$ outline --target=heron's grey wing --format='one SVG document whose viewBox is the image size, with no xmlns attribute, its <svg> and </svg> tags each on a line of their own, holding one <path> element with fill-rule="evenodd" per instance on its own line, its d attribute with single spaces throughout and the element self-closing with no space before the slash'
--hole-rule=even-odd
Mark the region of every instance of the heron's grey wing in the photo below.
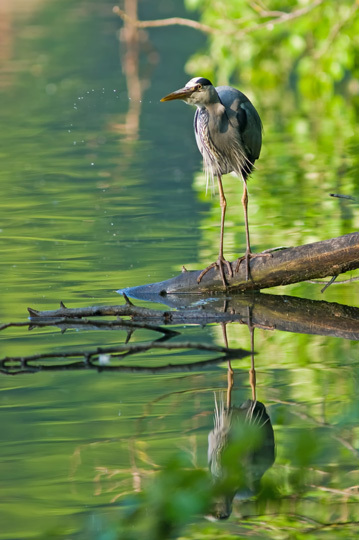
<svg viewBox="0 0 359 540">
<path fill-rule="evenodd" d="M 233 118 L 231 112 L 235 114 L 239 132 L 244 145 L 248 153 L 248 157 L 253 162 L 259 157 L 262 141 L 262 124 L 258 113 L 246 95 L 234 88 L 226 86 L 219 86 L 216 89 L 221 101 L 226 108 L 232 121 Z"/>
<path fill-rule="evenodd" d="M 240 103 L 239 110 L 237 114 L 240 129 L 243 142 L 249 153 L 253 162 L 259 157 L 262 143 L 262 124 L 258 113 L 250 101 L 248 100 Z"/>
</svg>

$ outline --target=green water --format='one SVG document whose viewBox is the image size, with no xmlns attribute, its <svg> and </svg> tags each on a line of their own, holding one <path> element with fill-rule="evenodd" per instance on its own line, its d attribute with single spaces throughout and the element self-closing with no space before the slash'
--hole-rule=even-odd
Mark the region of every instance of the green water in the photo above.
<svg viewBox="0 0 359 540">
<path fill-rule="evenodd" d="M 205 41 L 196 31 L 177 27 L 151 29 L 142 39 L 138 61 L 138 77 L 143 89 L 139 97 L 124 70 L 125 42 L 119 41 L 120 19 L 112 13 L 112 1 L 10 2 L 4 16 L 7 26 L 0 63 L 0 227 L 1 323 L 27 320 L 27 307 L 55 310 L 61 300 L 68 307 L 123 303 L 116 289 L 164 280 L 178 274 L 183 264 L 189 269 L 203 268 L 217 256 L 219 227 L 218 199 L 205 194 L 201 162 L 192 131 L 193 110 L 182 103 L 159 103 L 159 99 L 191 78 L 184 71 L 185 62 Z M 141 489 L 178 449 L 186 452 L 196 467 L 206 468 L 208 432 L 213 428 L 214 390 L 227 388 L 227 374 L 224 364 L 203 371 L 153 374 L 60 371 L 1 376 L 0 501 L 0 538 L 6 540 L 34 538 L 104 538 L 109 522 L 116 523 L 119 502 L 128 494 Z M 280 478 L 285 515 L 303 515 L 319 523 L 358 520 L 358 388 L 359 367 L 356 341 L 260 329 L 255 330 L 257 394 L 271 416 L 276 442 L 276 461 L 269 474 Z M 359 224 L 357 203 L 328 197 L 332 191 L 358 196 L 356 137 L 354 127 L 355 106 L 342 98 L 333 101 L 334 116 L 314 121 L 320 114 L 319 102 L 293 113 L 294 94 L 285 95 L 286 111 L 259 89 L 249 89 L 260 110 L 265 130 L 262 156 L 250 184 L 250 227 L 254 250 L 305 243 L 355 231 Z M 10 327 L 0 333 L 1 358 L 114 345 L 125 342 L 126 332 L 91 330 L 28 329 Z M 224 254 L 231 260 L 243 252 L 245 241 L 239 180 L 228 176 L 224 184 L 229 205 Z M 274 290 L 274 294 L 285 294 L 358 306 L 356 283 L 332 286 L 322 296 L 319 285 L 303 284 Z M 265 535 L 266 518 L 277 533 L 282 527 L 275 517 L 255 519 L 255 510 L 249 506 L 250 529 L 243 528 L 238 507 L 227 523 L 208 530 L 208 537 L 222 534 Z M 126 359 L 127 364 L 151 366 L 213 358 L 213 353 L 153 351 Z M 298 465 L 302 440 L 316 441 L 314 453 L 304 456 L 307 491 L 294 510 L 289 503 L 294 497 L 286 480 Z M 177 327 L 185 340 L 224 345 L 221 327 L 214 325 Z M 141 19 L 186 15 L 181 4 L 147 1 L 140 8 Z M 239 404 L 251 397 L 247 362 L 235 361 L 234 401 Z M 251 348 L 248 327 L 232 323 L 227 328 L 230 347 Z M 137 330 L 130 341 L 148 341 L 155 337 L 150 330 Z"/>
</svg>

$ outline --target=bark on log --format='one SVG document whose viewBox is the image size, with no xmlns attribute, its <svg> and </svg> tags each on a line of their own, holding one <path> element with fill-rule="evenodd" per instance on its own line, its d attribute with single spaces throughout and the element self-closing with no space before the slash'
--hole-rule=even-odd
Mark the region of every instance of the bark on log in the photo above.
<svg viewBox="0 0 359 540">
<path fill-rule="evenodd" d="M 273 252 L 270 256 L 253 258 L 250 262 L 250 269 L 251 279 L 246 281 L 244 260 L 236 273 L 236 261 L 231 264 L 234 276 L 230 278 L 226 273 L 229 291 L 250 291 L 290 284 L 313 279 L 336 276 L 342 273 L 359 268 L 359 231 L 339 237 Z M 153 284 L 153 292 L 158 294 L 197 293 L 223 291 L 223 286 L 218 269 L 214 268 L 205 274 L 200 283 L 196 283 L 201 271 L 186 271 L 175 277 L 157 284 Z M 159 291 L 158 285 L 162 286 Z"/>
</svg>

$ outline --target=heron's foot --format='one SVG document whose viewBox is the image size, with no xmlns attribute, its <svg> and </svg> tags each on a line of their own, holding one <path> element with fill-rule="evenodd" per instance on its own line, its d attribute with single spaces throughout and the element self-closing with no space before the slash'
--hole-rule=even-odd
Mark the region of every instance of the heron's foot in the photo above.
<svg viewBox="0 0 359 540">
<path fill-rule="evenodd" d="M 245 255 L 237 259 L 237 262 L 235 270 L 236 274 L 239 270 L 239 268 L 242 261 L 245 260 L 246 264 L 246 281 L 248 281 L 250 277 L 250 259 L 252 259 L 258 257 L 272 257 L 272 254 L 268 252 L 257 253 L 253 253 L 250 251 L 246 251 Z"/>
<path fill-rule="evenodd" d="M 200 283 L 204 275 L 211 269 L 217 267 L 219 270 L 222 282 L 225 288 L 227 288 L 227 282 L 225 276 L 224 270 L 224 266 L 226 266 L 228 275 L 233 278 L 233 271 L 230 262 L 220 256 L 217 260 L 217 261 L 213 263 L 203 270 L 200 274 L 197 279 L 197 282 Z"/>
</svg>

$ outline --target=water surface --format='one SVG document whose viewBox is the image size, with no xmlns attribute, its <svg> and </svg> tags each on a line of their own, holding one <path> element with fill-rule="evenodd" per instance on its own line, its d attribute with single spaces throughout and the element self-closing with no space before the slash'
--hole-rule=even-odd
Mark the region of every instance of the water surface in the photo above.
<svg viewBox="0 0 359 540">
<path fill-rule="evenodd" d="M 27 308 L 56 309 L 61 301 L 68 307 L 123 303 L 116 289 L 164 280 L 179 273 L 183 264 L 189 269 L 201 269 L 217 256 L 219 227 L 219 198 L 205 193 L 201 162 L 192 131 L 193 110 L 182 103 L 159 103 L 159 99 L 191 78 L 183 70 L 189 56 L 205 42 L 193 29 L 177 28 L 152 29 L 144 34 L 132 79 L 125 67 L 126 44 L 112 2 L 47 2 L 11 3 L 6 12 L 8 30 L 0 65 L 1 170 L 0 199 L 1 291 L 0 322 L 27 321 Z M 110 520 L 116 521 L 118 505 L 126 495 L 140 489 L 176 451 L 185 451 L 196 468 L 207 468 L 207 436 L 213 425 L 214 392 L 227 389 L 227 364 L 221 363 L 204 370 L 160 373 L 99 373 L 90 369 L 1 375 L 0 406 L 2 411 L 0 538 L 103 538 Z M 255 330 L 257 398 L 265 404 L 272 421 L 276 443 L 276 461 L 268 474 L 280 479 L 284 497 L 294 498 L 287 478 L 302 466 L 306 467 L 305 487 L 312 486 L 314 496 L 301 499 L 294 513 L 304 515 L 306 523 L 357 520 L 358 451 L 357 412 L 358 355 L 356 341 L 260 328 Z M 294 245 L 350 233 L 358 227 L 357 203 L 328 197 L 328 193 L 340 191 L 356 196 L 354 133 L 339 124 L 343 138 L 340 156 L 334 154 L 330 128 L 326 139 L 315 133 L 308 138 L 311 116 L 289 119 L 275 113 L 261 91 L 246 89 L 258 103 L 265 127 L 264 150 L 250 184 L 250 225 L 254 249 Z M 76 350 L 81 351 L 125 342 L 126 331 L 28 329 L 11 327 L 1 333 L 1 358 Z M 228 176 L 224 183 L 229 204 L 224 253 L 231 260 L 243 252 L 245 241 L 239 180 Z M 274 293 L 357 306 L 356 283 L 330 287 L 322 296 L 320 286 L 306 283 L 277 289 Z M 129 364 L 153 366 L 212 359 L 214 353 L 186 351 L 150 351 L 125 360 Z M 256 521 L 256 508 L 236 505 L 229 521 L 216 532 L 266 535 L 263 515 Z M 174 325 L 181 335 L 173 339 L 224 345 L 221 325 Z M 251 396 L 247 359 L 233 362 L 235 382 L 232 399 L 238 406 Z M 141 18 L 162 18 L 186 13 L 178 4 L 149 2 L 143 4 Z M 250 333 L 246 325 L 227 325 L 228 345 L 250 350 Z M 134 332 L 131 342 L 144 342 L 154 338 L 153 332 L 145 329 Z M 250 515 L 251 531 L 244 529 L 241 514 Z M 282 525 L 272 518 L 273 535 L 279 534 Z M 304 441 L 313 441 L 313 452 L 306 452 Z"/>
</svg>

